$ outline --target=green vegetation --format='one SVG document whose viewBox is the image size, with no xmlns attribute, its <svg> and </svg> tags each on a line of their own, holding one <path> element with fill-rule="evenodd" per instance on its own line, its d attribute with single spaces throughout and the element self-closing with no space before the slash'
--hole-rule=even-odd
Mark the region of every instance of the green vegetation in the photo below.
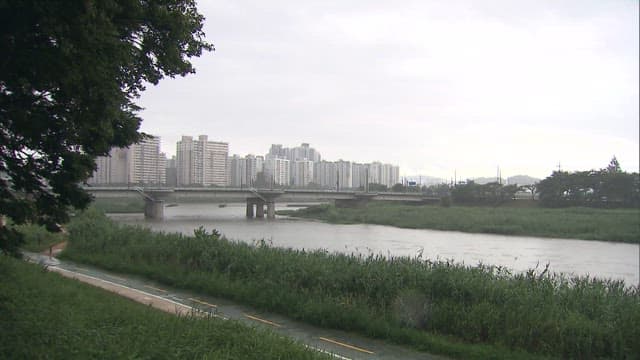
<svg viewBox="0 0 640 360">
<path fill-rule="evenodd" d="M 477 184 L 469 179 L 466 183 L 458 184 L 450 190 L 452 199 L 455 204 L 462 205 L 464 204 L 469 205 L 483 205 L 494 206 L 508 202 L 512 202 L 512 200 L 519 189 L 517 185 L 504 185 L 496 182 L 485 184 Z"/>
<path fill-rule="evenodd" d="M 156 84 L 165 77 L 185 76 L 195 71 L 191 59 L 213 50 L 213 45 L 207 42 L 203 30 L 204 19 L 193 0 L 166 0 L 161 2 L 130 0 L 79 2 L 56 0 L 0 1 L 3 25 L 0 29 L 0 51 L 3 59 L 0 71 L 0 178 L 0 215 L 11 219 L 17 224 L 31 223 L 45 225 L 50 231 L 69 221 L 68 207 L 85 208 L 92 198 L 81 186 L 96 169 L 95 157 L 108 155 L 112 147 L 126 147 L 149 136 L 138 131 L 142 120 L 139 114 L 141 108 L 135 103 L 148 84 Z M 19 233 L 11 231 L 0 223 L 0 251 L 15 254 L 22 241 Z"/>
<path fill-rule="evenodd" d="M 92 201 L 91 206 L 105 213 L 143 213 L 145 204 L 143 199 L 140 197 L 126 197 L 124 198 L 96 198 Z"/>
<path fill-rule="evenodd" d="M 503 268 L 487 266 L 470 267 L 446 262 L 436 262 L 414 258 L 355 257 L 318 251 L 311 252 L 267 247 L 263 241 L 256 246 L 228 241 L 198 228 L 192 238 L 178 234 L 154 233 L 147 229 L 117 225 L 93 210 L 82 215 L 69 227 L 70 239 L 64 257 L 118 271 L 139 274 L 173 286 L 227 298 L 265 310 L 281 313 L 320 326 L 337 328 L 412 346 L 418 349 L 467 359 L 530 358 L 538 356 L 569 358 L 631 358 L 640 352 L 640 295 L 637 288 L 625 288 L 624 282 L 579 278 L 566 278 L 546 273 L 511 274 Z"/>
<path fill-rule="evenodd" d="M 487 233 L 511 235 L 569 238 L 636 243 L 640 243 L 640 209 L 609 209 L 575 208 L 552 209 L 548 208 L 486 207 L 471 207 L 455 206 L 449 207 L 404 205 L 395 203 L 373 202 L 362 208 L 337 208 L 331 205 L 320 205 L 294 211 L 282 211 L 278 214 L 317 219 L 333 223 L 366 223 L 395 226 L 405 228 L 447 230 L 475 233 Z"/>
<path fill-rule="evenodd" d="M 541 201 L 544 206 L 553 207 L 580 206 L 610 208 L 625 207 L 636 208 L 640 207 L 640 175 L 636 173 L 627 173 L 622 171 L 615 156 L 606 168 L 598 170 L 582 171 L 569 173 L 565 171 L 554 171 L 552 175 L 539 182 L 537 186 Z"/>
<path fill-rule="evenodd" d="M 65 240 L 65 236 L 62 232 L 54 233 L 49 232 L 42 226 L 30 224 L 24 224 L 22 225 L 16 225 L 12 227 L 22 234 L 25 241 L 21 246 L 24 250 L 32 252 L 42 252 L 46 250 L 51 246 L 61 242 Z"/>
<path fill-rule="evenodd" d="M 274 333 L 253 329 L 235 322 L 191 316 L 179 316 L 162 312 L 106 292 L 42 270 L 39 266 L 22 262 L 6 256 L 0 256 L 0 337 L 0 359 L 107 359 L 118 358 L 155 359 L 174 358 L 187 359 L 200 358 L 223 359 L 307 359 L 326 358 Z"/>
</svg>

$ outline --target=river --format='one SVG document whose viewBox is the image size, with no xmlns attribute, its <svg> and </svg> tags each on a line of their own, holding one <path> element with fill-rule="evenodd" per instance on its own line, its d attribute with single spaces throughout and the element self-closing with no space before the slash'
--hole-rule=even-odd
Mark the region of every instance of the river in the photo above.
<svg viewBox="0 0 640 360">
<path fill-rule="evenodd" d="M 156 231 L 177 232 L 192 234 L 195 228 L 202 226 L 209 230 L 216 229 L 230 239 L 248 242 L 263 240 L 274 246 L 291 248 L 324 249 L 333 252 L 367 254 L 381 254 L 387 256 L 415 256 L 422 252 L 422 258 L 449 260 L 470 265 L 481 263 L 502 266 L 517 271 L 524 271 L 537 267 L 541 271 L 548 262 L 550 271 L 603 278 L 622 279 L 628 285 L 638 285 L 640 277 L 640 245 L 608 242 L 466 233 L 446 231 L 403 229 L 387 226 L 362 224 L 348 225 L 338 225 L 279 216 L 274 220 L 245 218 L 245 204 L 233 204 L 223 207 L 213 204 L 182 204 L 178 206 L 165 208 L 165 220 L 145 220 L 142 214 L 115 214 L 109 215 L 115 220 L 122 223 L 146 226 Z M 278 209 L 285 209 L 284 205 L 279 205 Z"/>
</svg>

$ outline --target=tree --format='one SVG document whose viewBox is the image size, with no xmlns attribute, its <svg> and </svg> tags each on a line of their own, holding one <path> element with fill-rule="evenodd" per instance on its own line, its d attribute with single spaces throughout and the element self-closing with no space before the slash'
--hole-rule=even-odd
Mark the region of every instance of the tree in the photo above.
<svg viewBox="0 0 640 360">
<path fill-rule="evenodd" d="M 107 154 L 112 147 L 125 147 L 148 136 L 139 132 L 141 119 L 137 114 L 140 109 L 134 101 L 148 84 L 156 84 L 164 77 L 184 76 L 195 71 L 189 59 L 214 48 L 204 40 L 202 15 L 198 13 L 194 0 L 25 0 L 21 1 L 0 1 L 0 135 L 0 215 L 8 216 L 16 223 L 34 222 L 44 225 L 52 231 L 68 220 L 68 207 L 84 208 L 92 198 L 80 187 L 95 169 L 95 157 Z M 17 234 L 5 226 L 0 226 L 0 250 L 14 251 L 19 239 Z"/>
<path fill-rule="evenodd" d="M 404 192 L 406 191 L 406 187 L 401 183 L 396 183 L 391 187 L 391 191 L 394 192 Z"/>
<path fill-rule="evenodd" d="M 531 196 L 531 200 L 535 200 L 535 195 L 537 191 L 537 183 L 532 184 L 524 185 L 523 185 L 519 187 L 519 190 L 524 191 L 530 192 Z"/>
<path fill-rule="evenodd" d="M 609 173 L 618 173 L 622 172 L 622 170 L 618 161 L 616 157 L 614 156 L 610 162 L 605 170 Z"/>
<path fill-rule="evenodd" d="M 571 173 L 558 171 L 554 171 L 551 175 L 538 184 L 538 191 L 542 205 L 551 207 L 570 206 L 611 207 L 637 207 L 640 203 L 640 177 L 638 173 L 627 173 L 622 170 L 615 156 L 607 167 L 599 170 L 581 171 Z"/>
</svg>

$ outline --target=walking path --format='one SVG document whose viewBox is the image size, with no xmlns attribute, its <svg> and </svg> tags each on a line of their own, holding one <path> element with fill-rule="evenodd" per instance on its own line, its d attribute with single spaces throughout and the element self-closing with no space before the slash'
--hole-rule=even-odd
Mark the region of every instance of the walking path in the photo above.
<svg viewBox="0 0 640 360">
<path fill-rule="evenodd" d="M 295 321 L 280 315 L 265 313 L 221 299 L 169 287 L 136 276 L 117 274 L 93 267 L 60 260 L 54 257 L 64 246 L 58 246 L 51 256 L 47 250 L 45 254 L 24 253 L 26 258 L 30 261 L 38 263 L 57 273 L 115 293 L 138 302 L 146 304 L 163 311 L 181 315 L 190 314 L 198 316 L 212 316 L 224 319 L 237 321 L 253 326 L 268 328 L 279 334 L 296 339 L 310 348 L 330 355 L 337 360 L 362 359 L 368 360 L 379 359 L 437 360 L 445 358 L 424 353 L 345 332 L 320 328 Z"/>
</svg>

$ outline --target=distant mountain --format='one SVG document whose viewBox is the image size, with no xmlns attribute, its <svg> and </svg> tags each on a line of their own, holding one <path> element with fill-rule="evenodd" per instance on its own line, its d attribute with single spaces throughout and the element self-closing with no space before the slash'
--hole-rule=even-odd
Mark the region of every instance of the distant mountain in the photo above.
<svg viewBox="0 0 640 360">
<path fill-rule="evenodd" d="M 532 177 L 525 175 L 517 175 L 515 176 L 509 177 L 506 179 L 503 178 L 502 181 L 503 184 L 516 184 L 521 186 L 524 185 L 528 185 L 533 184 L 540 181 L 540 179 Z M 497 177 L 480 177 L 472 179 L 476 184 L 485 184 L 490 183 L 497 182 Z"/>
<path fill-rule="evenodd" d="M 518 175 L 507 178 L 507 183 L 510 184 L 516 184 L 521 186 L 524 185 L 530 185 L 536 183 L 540 181 L 540 179 L 532 177 L 525 175 Z"/>
<path fill-rule="evenodd" d="M 417 184 L 429 186 L 430 185 L 435 185 L 449 182 L 445 179 L 436 177 L 421 175 L 414 175 L 412 176 L 407 176 L 405 177 L 406 181 L 412 182 L 416 182 Z"/>
<path fill-rule="evenodd" d="M 482 185 L 484 184 L 493 183 L 498 181 L 496 177 L 481 177 L 477 178 L 470 179 L 468 180 L 472 180 L 474 183 Z"/>
<path fill-rule="evenodd" d="M 416 182 L 417 184 L 429 186 L 430 185 L 435 185 L 445 183 L 449 183 L 450 180 L 442 178 L 435 177 L 422 175 L 415 175 L 411 176 L 404 176 L 405 181 L 412 182 Z M 506 179 L 502 178 L 502 184 L 507 184 L 528 185 L 536 183 L 540 181 L 540 179 L 532 177 L 525 175 L 516 175 Z M 497 177 L 478 177 L 480 178 L 467 179 L 473 181 L 477 184 L 485 184 L 490 183 L 497 182 Z"/>
</svg>

